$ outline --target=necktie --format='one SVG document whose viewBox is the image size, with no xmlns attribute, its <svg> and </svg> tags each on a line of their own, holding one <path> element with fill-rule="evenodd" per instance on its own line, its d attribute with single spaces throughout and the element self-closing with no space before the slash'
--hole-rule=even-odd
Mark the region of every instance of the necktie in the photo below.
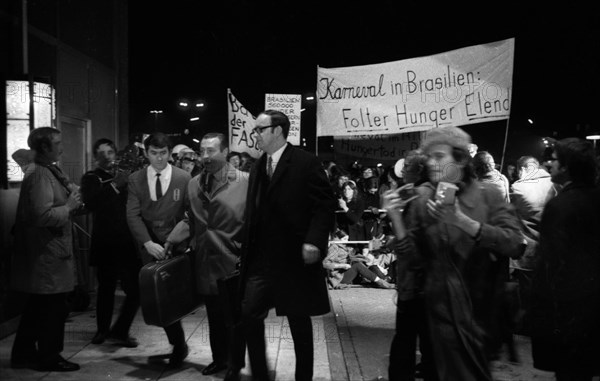
<svg viewBox="0 0 600 381">
<path fill-rule="evenodd" d="M 160 173 L 156 173 L 156 187 L 155 185 L 156 192 L 156 196 L 157 200 L 161 198 L 163 195 L 162 188 L 160 180 Z"/>
<path fill-rule="evenodd" d="M 212 186 L 213 182 L 213 178 L 210 173 L 207 172 L 205 176 L 204 186 L 204 190 L 206 192 L 204 193 L 211 194 Z"/>
<path fill-rule="evenodd" d="M 272 161 L 272 157 L 270 156 L 268 156 L 267 165 L 267 174 L 270 180 L 272 178 L 273 172 Z"/>
</svg>

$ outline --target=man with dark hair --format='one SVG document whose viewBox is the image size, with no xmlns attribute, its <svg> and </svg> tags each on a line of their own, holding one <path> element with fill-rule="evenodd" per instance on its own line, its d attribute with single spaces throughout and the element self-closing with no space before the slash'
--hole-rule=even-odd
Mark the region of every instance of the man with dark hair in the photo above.
<svg viewBox="0 0 600 381">
<path fill-rule="evenodd" d="M 98 289 L 96 311 L 97 331 L 92 340 L 92 344 L 101 344 L 108 338 L 117 344 L 126 347 L 137 347 L 137 341 L 128 334 L 140 302 L 138 275 L 141 263 L 127 224 L 126 215 L 127 191 L 127 181 L 130 171 L 117 169 L 114 164 L 116 157 L 116 147 L 113 141 L 103 138 L 94 143 L 93 150 L 97 168 L 84 174 L 81 183 L 82 196 L 88 210 L 93 213 L 93 228 L 91 242 L 90 265 L 97 268 Z M 110 328 L 114 306 L 114 296 L 118 280 L 126 296 L 121 308 L 120 314 L 112 329 Z"/>
<path fill-rule="evenodd" d="M 596 167 L 594 151 L 590 143 L 578 138 L 567 138 L 557 142 L 552 153 L 551 181 L 563 186 L 559 194 L 546 204 L 541 221 L 539 252 L 539 260 L 533 280 L 531 327 L 533 361 L 536 368 L 555 372 L 557 381 L 590 381 L 600 370 L 600 276 L 600 192 L 595 185 Z"/>
<path fill-rule="evenodd" d="M 14 290 L 26 293 L 27 299 L 12 349 L 11 364 L 12 368 L 34 368 L 41 371 L 55 371 L 59 372 L 79 370 L 79 365 L 66 360 L 59 354 L 63 351 L 65 321 L 68 315 L 67 294 L 73 290 L 75 285 L 71 214 L 81 206 L 80 196 L 77 189 L 72 185 L 56 164 L 63 152 L 60 131 L 49 127 L 42 127 L 33 130 L 28 137 L 28 144 L 35 153 L 34 163 L 27 168 L 21 188 L 14 229 L 15 239 L 15 248 L 12 259 L 11 286 Z"/>
<path fill-rule="evenodd" d="M 195 259 L 196 291 L 202 295 L 206 305 L 209 329 L 209 336 L 213 362 L 201 371 L 205 375 L 214 374 L 229 367 L 240 370 L 243 366 L 243 348 L 233 348 L 233 327 L 226 327 L 226 306 L 218 294 L 217 280 L 231 275 L 236 269 L 241 249 L 242 232 L 248 185 L 248 174 L 238 170 L 226 161 L 227 149 L 227 141 L 224 135 L 219 133 L 207 133 L 200 142 L 200 158 L 203 171 L 188 183 L 187 219 L 179 223 L 167 239 L 166 247 L 179 243 L 184 238 L 192 237 L 191 244 Z"/>
<path fill-rule="evenodd" d="M 254 130 L 259 148 L 265 152 L 252 168 L 246 207 L 245 236 L 242 253 L 241 325 L 245 333 L 254 380 L 269 380 L 265 349 L 264 321 L 271 307 L 275 307 L 277 314 L 287 316 L 293 340 L 296 357 L 296 380 L 312 380 L 314 355 L 311 316 L 325 314 L 330 310 L 324 271 L 321 263 L 326 253 L 329 234 L 333 229 L 335 201 L 331 188 L 319 161 L 315 156 L 294 147 L 286 142 L 290 124 L 286 115 L 278 111 L 266 110 L 257 117 Z"/>
<path fill-rule="evenodd" d="M 165 258 L 164 246 L 167 237 L 177 223 L 184 218 L 186 196 L 188 183 L 191 177 L 187 172 L 168 163 L 170 152 L 170 143 L 168 137 L 161 133 L 156 133 L 149 136 L 144 142 L 145 148 L 145 155 L 150 164 L 145 168 L 135 172 L 129 176 L 128 188 L 127 213 L 127 223 L 134 238 L 138 245 L 144 263 Z M 169 367 L 176 368 L 181 366 L 189 351 L 186 343 L 181 321 L 164 328 L 170 343 L 174 347 L 169 359 Z"/>
</svg>

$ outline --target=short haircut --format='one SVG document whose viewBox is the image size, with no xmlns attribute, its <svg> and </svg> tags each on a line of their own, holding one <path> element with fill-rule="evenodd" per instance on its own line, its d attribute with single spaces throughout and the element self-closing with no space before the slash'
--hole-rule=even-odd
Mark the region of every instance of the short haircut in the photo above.
<svg viewBox="0 0 600 381">
<path fill-rule="evenodd" d="M 536 166 L 537 167 L 539 167 L 539 162 L 535 157 L 531 156 L 522 156 L 517 160 L 516 167 L 519 168 L 526 168 L 530 166 L 532 164 Z"/>
<path fill-rule="evenodd" d="M 105 144 L 110 146 L 115 152 L 117 151 L 115 143 L 111 140 L 106 138 L 100 138 L 102 139 L 98 139 L 93 145 L 93 153 L 94 157 L 97 153 L 97 152 L 101 145 Z"/>
<path fill-rule="evenodd" d="M 592 144 L 584 140 L 577 138 L 566 138 L 557 142 L 554 149 L 557 159 L 560 165 L 566 166 L 571 180 L 576 183 L 583 183 L 589 185 L 594 184 L 597 170 L 595 154 Z"/>
<path fill-rule="evenodd" d="M 226 138 L 224 134 L 220 133 L 213 132 L 209 132 L 203 136 L 201 140 L 209 139 L 218 138 L 220 142 L 220 150 L 222 151 L 228 148 L 228 143 Z"/>
<path fill-rule="evenodd" d="M 239 152 L 235 151 L 231 151 L 227 154 L 226 158 L 228 162 L 229 161 L 231 157 L 237 156 L 239 160 L 240 159 L 241 161 L 241 156 Z"/>
<path fill-rule="evenodd" d="M 149 149 L 149 146 L 153 146 L 157 148 L 168 148 L 169 152 L 171 151 L 172 147 L 171 142 L 168 136 L 163 133 L 157 132 L 148 136 L 144 141 L 144 146 L 147 153 Z"/>
<path fill-rule="evenodd" d="M 61 133 L 60 130 L 50 127 L 41 127 L 35 129 L 31 131 L 28 137 L 27 142 L 28 146 L 37 153 L 44 153 L 43 148 L 45 144 L 49 150 L 52 145 L 52 140 L 53 136 Z"/>
<path fill-rule="evenodd" d="M 280 126 L 282 129 L 283 136 L 287 139 L 289 132 L 290 126 L 290 122 L 288 117 L 283 112 L 275 110 L 269 109 L 260 113 L 267 115 L 271 117 L 271 125 L 275 126 Z"/>
<path fill-rule="evenodd" d="M 474 156 L 472 162 L 473 167 L 477 178 L 481 179 L 485 177 L 488 173 L 494 170 L 495 168 L 491 166 L 487 158 L 493 156 L 487 151 L 478 151 Z"/>
</svg>

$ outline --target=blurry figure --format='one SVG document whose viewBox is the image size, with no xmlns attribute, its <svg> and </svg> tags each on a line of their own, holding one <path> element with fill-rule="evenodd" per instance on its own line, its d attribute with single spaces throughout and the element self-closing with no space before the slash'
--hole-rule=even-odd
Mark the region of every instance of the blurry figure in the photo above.
<svg viewBox="0 0 600 381">
<path fill-rule="evenodd" d="M 334 177 L 332 187 L 334 195 L 335 195 L 336 199 L 343 197 L 343 192 L 344 184 L 351 180 L 348 172 L 342 170 L 337 173 L 338 174 Z"/>
<path fill-rule="evenodd" d="M 238 169 L 242 171 L 247 172 L 249 173 L 255 161 L 255 160 L 249 153 L 245 152 L 241 152 L 240 155 L 240 165 Z"/>
<path fill-rule="evenodd" d="M 506 168 L 506 176 L 509 182 L 509 184 L 512 184 L 519 179 L 516 166 L 512 164 L 508 164 Z"/>
<path fill-rule="evenodd" d="M 384 215 L 379 213 L 380 207 L 379 178 L 374 176 L 366 180 L 366 184 L 367 192 L 361 195 L 364 201 L 364 211 L 362 215 L 362 219 L 364 226 L 364 239 L 369 240 L 380 237 L 383 231 L 382 225 L 380 220 Z"/>
<path fill-rule="evenodd" d="M 552 181 L 551 176 L 540 164 L 537 159 L 531 156 L 523 156 L 517 160 L 518 170 L 518 180 L 512 184 L 512 190 L 511 199 L 516 208 L 519 215 L 522 219 L 529 222 L 535 230 L 538 230 L 538 226 L 541 219 L 543 209 L 546 203 L 558 193 Z"/>
<path fill-rule="evenodd" d="M 197 154 L 193 150 L 188 148 L 184 148 L 179 152 L 178 157 L 178 161 L 179 165 L 178 166 L 187 172 L 193 177 L 200 173 L 200 168 L 197 162 L 198 158 Z"/>
<path fill-rule="evenodd" d="M 471 142 L 468 146 L 468 151 L 470 156 L 473 158 L 478 151 L 478 146 L 476 144 L 472 143 Z"/>
<path fill-rule="evenodd" d="M 230 151 L 227 155 L 226 159 L 228 163 L 232 165 L 235 169 L 239 169 L 241 165 L 241 157 L 240 153 L 235 151 Z"/>
<path fill-rule="evenodd" d="M 63 351 L 65 321 L 68 315 L 67 293 L 73 291 L 75 284 L 72 227 L 72 216 L 82 205 L 80 193 L 56 164 L 63 153 L 63 147 L 60 130 L 48 127 L 42 127 L 32 130 L 28 138 L 28 145 L 35 153 L 35 160 L 28 168 L 21 186 L 14 230 L 15 246 L 11 264 L 11 288 L 24 293 L 27 299 L 12 348 L 11 363 L 12 368 L 31 368 L 46 372 L 62 372 L 79 370 L 79 365 L 66 360 L 59 354 Z"/>
<path fill-rule="evenodd" d="M 402 180 L 395 174 L 394 166 L 390 166 L 386 167 L 384 171 L 379 180 L 379 194 L 382 195 L 386 191 L 397 188 Z"/>
<path fill-rule="evenodd" d="M 533 364 L 535 368 L 555 372 L 556 381 L 590 381 L 600 370 L 600 282 L 600 239 L 600 192 L 594 184 L 596 176 L 595 156 L 591 143 L 577 138 L 566 138 L 557 142 L 552 153 L 552 168 L 550 172 L 552 181 L 563 186 L 562 190 L 545 205 L 541 222 L 539 252 L 539 261 L 533 279 L 531 327 Z"/>
<path fill-rule="evenodd" d="M 478 151 L 473 158 L 473 165 L 475 174 L 480 182 L 491 184 L 499 190 L 506 202 L 510 202 L 509 193 L 509 184 L 508 179 L 495 168 L 494 157 L 486 151 Z"/>
<path fill-rule="evenodd" d="M 178 144 L 172 149 L 169 161 L 171 164 L 178 165 L 178 162 L 180 158 L 180 155 L 179 155 L 182 150 L 186 149 L 190 150 L 190 148 L 186 145 L 182 144 Z"/>
<path fill-rule="evenodd" d="M 402 174 L 403 180 L 405 184 L 412 183 L 415 187 L 420 185 L 428 180 L 427 164 L 428 157 L 423 153 L 421 149 L 417 149 L 408 152 L 406 156 L 404 165 L 402 169 Z"/>
<path fill-rule="evenodd" d="M 414 356 L 415 336 L 419 331 L 423 364 L 423 372 L 426 379 L 492 381 L 487 359 L 493 357 L 505 335 L 500 323 L 502 295 L 508 275 L 508 257 L 516 257 L 522 253 L 522 240 L 518 222 L 504 198 L 493 185 L 477 182 L 471 168 L 469 150 L 470 136 L 459 128 L 448 127 L 430 130 L 421 147 L 428 158 L 427 162 L 429 181 L 414 189 L 419 197 L 412 201 L 404 218 L 401 213 L 408 201 L 395 192 L 390 191 L 384 195 L 383 208 L 387 210 L 396 239 L 392 244 L 398 257 L 398 300 L 397 331 L 390 354 L 390 381 L 414 376 Z M 442 182 L 454 184 L 459 190 L 454 200 L 448 204 L 446 200 L 436 199 L 436 187 Z"/>
<path fill-rule="evenodd" d="M 87 209 L 93 213 L 93 225 L 90 255 L 90 265 L 96 267 L 98 286 L 96 313 L 97 331 L 92 340 L 92 344 L 101 344 L 107 339 L 118 345 L 132 348 L 138 345 L 136 339 L 129 336 L 130 328 L 140 303 L 138 276 L 141 264 L 126 221 L 127 183 L 131 170 L 114 170 L 113 165 L 116 159 L 116 146 L 110 139 L 100 139 L 93 144 L 93 152 L 97 164 L 97 168 L 84 174 L 81 181 L 81 193 Z M 126 296 L 116 322 L 111 329 L 111 322 L 113 315 L 115 293 L 118 281 Z"/>
</svg>

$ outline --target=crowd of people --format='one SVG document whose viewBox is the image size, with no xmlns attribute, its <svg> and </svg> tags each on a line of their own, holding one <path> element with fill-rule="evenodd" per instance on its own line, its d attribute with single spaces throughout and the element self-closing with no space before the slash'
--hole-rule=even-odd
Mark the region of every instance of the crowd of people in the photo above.
<svg viewBox="0 0 600 381">
<path fill-rule="evenodd" d="M 534 367 L 555 372 L 558 381 L 591 380 L 600 370 L 600 199 L 597 156 L 589 142 L 572 137 L 555 142 L 548 171 L 534 156 L 523 156 L 514 164 L 514 172 L 500 173 L 490 152 L 479 150 L 466 132 L 454 126 L 429 130 L 420 148 L 412 151 L 393 165 L 368 167 L 355 163 L 347 169 L 333 162 L 320 163 L 317 157 L 287 143 L 290 122 L 283 112 L 266 110 L 257 116 L 254 131 L 263 154 L 257 160 L 244 153 L 229 152 L 225 135 L 211 132 L 202 137 L 198 152 L 182 145 L 172 148 L 168 136 L 155 132 L 143 141 L 144 167 L 116 167 L 117 147 L 110 139 L 100 139 L 92 146 L 97 167 L 83 175 L 80 188 L 73 184 L 56 164 L 63 150 L 59 130 L 44 127 L 33 130 L 28 140 L 34 162 L 27 164 L 17 211 L 11 287 L 29 295 L 11 353 L 11 366 L 49 371 L 77 371 L 80 366 L 61 357 L 67 312 L 66 295 L 74 286 L 71 220 L 78 213 L 93 214 L 91 265 L 98 267 L 97 332 L 91 340 L 93 344 L 111 343 L 134 348 L 139 342 L 128 333 L 140 303 L 139 272 L 143 265 L 185 251 L 194 258 L 195 292 L 205 300 L 213 362 L 201 371 L 206 375 L 226 371 L 225 380 L 239 380 L 247 351 L 254 380 L 270 380 L 264 334 L 264 321 L 271 307 L 288 320 L 294 344 L 297 380 L 312 380 L 314 355 L 311 317 L 330 312 L 328 289 L 345 289 L 354 284 L 397 290 L 396 328 L 390 351 L 389 380 L 492 380 L 488 364 L 507 348 L 512 361 L 518 361 L 511 336 L 517 332 L 531 337 Z M 163 328 L 173 351 L 167 356 L 171 368 L 179 368 L 190 353 L 180 319 Z M 222 297 L 219 282 L 238 273 L 231 304 Z M 115 290 L 119 281 L 126 297 L 116 321 L 112 322 Z M 416 363 L 417 347 L 422 355 L 420 364 Z"/>
</svg>

